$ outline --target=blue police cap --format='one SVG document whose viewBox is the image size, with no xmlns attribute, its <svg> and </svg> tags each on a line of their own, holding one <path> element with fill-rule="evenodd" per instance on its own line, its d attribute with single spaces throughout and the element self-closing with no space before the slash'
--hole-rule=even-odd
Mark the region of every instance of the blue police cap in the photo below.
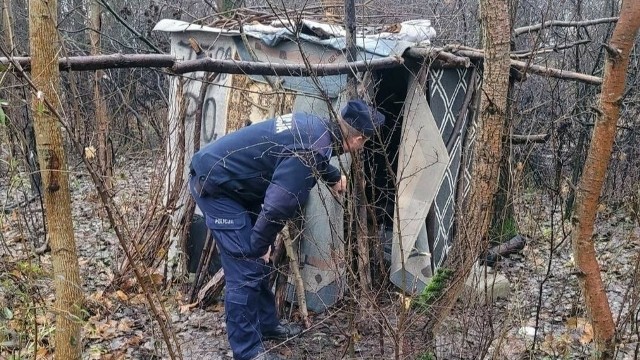
<svg viewBox="0 0 640 360">
<path fill-rule="evenodd" d="M 345 122 L 365 136 L 370 137 L 374 135 L 377 128 L 385 122 L 385 116 L 365 103 L 361 100 L 351 100 L 342 108 L 341 115 Z"/>
</svg>

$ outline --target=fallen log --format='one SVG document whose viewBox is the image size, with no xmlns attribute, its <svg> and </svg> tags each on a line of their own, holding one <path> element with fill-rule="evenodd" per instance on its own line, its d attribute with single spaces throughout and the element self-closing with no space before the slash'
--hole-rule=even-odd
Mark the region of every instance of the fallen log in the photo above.
<svg viewBox="0 0 640 360">
<path fill-rule="evenodd" d="M 482 257 L 480 261 L 488 266 L 492 267 L 496 265 L 500 258 L 505 257 L 511 254 L 516 253 L 520 251 L 525 247 L 527 240 L 526 238 L 520 235 L 516 235 L 511 239 L 499 245 L 495 246 L 488 250 L 483 259 Z"/>
</svg>

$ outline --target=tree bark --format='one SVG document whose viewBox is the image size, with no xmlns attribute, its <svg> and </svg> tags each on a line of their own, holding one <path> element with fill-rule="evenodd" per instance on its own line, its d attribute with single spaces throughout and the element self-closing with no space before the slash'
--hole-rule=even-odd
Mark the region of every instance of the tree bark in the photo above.
<svg viewBox="0 0 640 360">
<path fill-rule="evenodd" d="M 597 140 L 591 142 L 582 176 L 578 186 L 576 197 L 576 210 L 572 220 L 573 227 L 572 240 L 575 262 L 579 272 L 579 279 L 585 298 L 585 305 L 593 327 L 595 345 L 594 358 L 608 359 L 613 357 L 614 347 L 615 326 L 602 279 L 593 240 L 594 226 L 600 196 L 611 156 L 616 133 L 616 129 L 627 80 L 627 69 L 629 65 L 629 58 L 640 24 L 640 0 L 623 0 L 619 19 L 614 30 L 608 49 L 599 106 L 601 111 L 595 124 L 592 137 Z"/>
<path fill-rule="evenodd" d="M 344 0 L 344 21 L 346 32 L 346 57 L 348 62 L 356 62 L 358 57 L 358 52 L 356 44 L 356 25 L 355 4 L 355 0 Z M 357 84 L 356 71 L 347 74 L 347 81 L 346 90 L 348 99 L 355 99 L 357 96 Z"/>
<path fill-rule="evenodd" d="M 304 284 L 300 270 L 299 261 L 296 249 L 294 249 L 294 242 L 296 241 L 300 242 L 300 231 L 296 229 L 294 224 L 291 221 L 287 227 L 287 232 L 283 239 L 286 252 L 290 260 L 289 261 L 291 272 L 296 291 L 296 297 L 298 302 L 298 306 L 306 329 L 311 328 L 311 320 L 308 314 L 306 299 L 306 294 Z"/>
<path fill-rule="evenodd" d="M 453 275 L 445 279 L 447 289 L 440 298 L 431 303 L 431 307 L 436 314 L 427 322 L 427 327 L 430 331 L 448 314 L 461 291 L 474 262 L 487 245 L 487 235 L 491 221 L 493 206 L 493 199 L 497 189 L 504 128 L 504 117 L 506 116 L 510 61 L 509 57 L 510 43 L 510 24 L 508 0 L 493 1 L 489 0 L 481 0 L 480 4 L 485 56 L 481 94 L 480 114 L 478 120 L 478 134 L 473 150 L 472 178 L 474 180 L 468 200 L 464 205 L 457 224 L 458 235 L 443 267 L 453 271 Z"/>
<path fill-rule="evenodd" d="M 513 131 L 513 106 L 507 101 L 503 128 L 506 134 L 503 137 L 501 164 L 500 165 L 498 186 L 494 197 L 493 212 L 493 218 L 490 226 L 488 242 L 492 244 L 499 244 L 504 243 L 518 234 L 518 230 L 517 223 L 514 217 L 515 210 L 514 209 L 513 196 L 514 180 L 512 176 L 512 163 L 513 143 L 508 141 L 504 141 L 504 138 L 511 136 Z M 513 76 L 509 76 L 509 83 L 506 98 L 511 98 L 514 92 L 514 84 L 517 79 Z M 510 19 L 514 19 L 516 9 L 510 7 L 511 12 Z M 515 49 L 515 43 L 510 41 L 510 52 Z"/>
<path fill-rule="evenodd" d="M 30 49 L 32 57 L 32 80 L 38 91 L 32 98 L 32 107 L 35 125 L 37 151 L 41 169 L 46 223 L 52 258 L 56 299 L 52 310 L 56 315 L 56 328 L 55 337 L 56 359 L 80 359 L 82 342 L 80 335 L 82 320 L 80 311 L 83 301 L 75 241 L 72 224 L 68 176 L 62 135 L 59 123 L 53 111 L 46 106 L 45 100 L 52 104 L 57 104 L 60 91 L 60 77 L 56 59 L 60 50 L 57 34 L 56 21 L 57 0 L 29 0 Z"/>
<path fill-rule="evenodd" d="M 102 95 L 100 84 L 104 73 L 101 69 L 94 72 L 93 94 L 95 118 L 97 125 L 97 157 L 99 173 L 103 178 L 105 188 L 110 194 L 113 188 L 113 165 L 112 152 L 109 145 L 109 120 L 105 101 Z M 101 55 L 101 17 L 100 4 L 94 0 L 89 0 L 89 37 L 91 45 L 91 55 Z"/>
</svg>

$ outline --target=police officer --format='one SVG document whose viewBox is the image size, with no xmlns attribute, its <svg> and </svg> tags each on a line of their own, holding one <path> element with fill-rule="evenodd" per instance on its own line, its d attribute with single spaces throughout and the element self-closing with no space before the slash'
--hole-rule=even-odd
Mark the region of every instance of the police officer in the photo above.
<svg viewBox="0 0 640 360">
<path fill-rule="evenodd" d="M 236 360 L 261 359 L 280 359 L 277 355 L 266 352 L 262 340 L 276 339 L 283 340 L 299 335 L 302 330 L 298 325 L 282 325 L 276 315 L 274 296 L 268 285 L 268 276 L 273 269 L 270 259 L 270 251 L 276 237 L 287 221 L 295 216 L 307 200 L 311 189 L 320 178 L 337 194 L 346 191 L 346 177 L 335 167 L 329 164 L 329 159 L 336 153 L 355 152 L 363 148 L 365 142 L 385 120 L 383 115 L 360 100 L 352 100 L 345 105 L 337 122 L 304 113 L 288 114 L 245 127 L 221 138 L 201 149 L 192 158 L 189 184 L 191 193 L 206 219 L 206 223 L 217 243 L 226 280 L 224 301 L 228 339 Z"/>
</svg>

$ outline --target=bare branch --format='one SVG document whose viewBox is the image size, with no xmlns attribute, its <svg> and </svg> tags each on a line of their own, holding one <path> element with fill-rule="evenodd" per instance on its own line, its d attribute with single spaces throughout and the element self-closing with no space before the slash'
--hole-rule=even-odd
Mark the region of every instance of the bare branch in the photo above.
<svg viewBox="0 0 640 360">
<path fill-rule="evenodd" d="M 582 73 L 575 72 L 559 69 L 529 64 L 523 61 L 511 60 L 511 66 L 524 73 L 531 73 L 542 76 L 553 77 L 566 80 L 572 80 L 586 83 L 594 85 L 602 85 L 602 78 Z"/>
<path fill-rule="evenodd" d="M 470 66 L 470 59 L 466 57 L 457 56 L 447 51 L 443 48 L 434 48 L 412 47 L 405 51 L 405 55 L 416 58 L 421 58 L 426 57 L 435 59 L 443 61 L 446 65 L 459 66 L 466 68 Z"/>
<path fill-rule="evenodd" d="M 355 4 L 354 0 L 344 0 L 344 23 L 346 31 L 346 59 L 351 62 L 357 60 L 358 54 L 356 43 L 356 25 Z M 357 97 L 357 80 L 354 72 L 347 74 L 347 81 L 346 90 L 348 98 L 353 99 Z"/>
<path fill-rule="evenodd" d="M 603 82 L 600 77 L 559 69 L 530 64 L 525 62 L 512 59 L 510 66 L 524 73 L 531 73 L 542 76 L 546 76 L 569 80 L 573 80 L 595 85 L 599 85 Z M 484 53 L 482 50 L 459 46 L 446 46 L 443 48 L 417 48 L 411 49 L 405 53 L 409 55 L 418 54 L 422 56 L 428 56 L 432 57 L 438 54 L 448 51 L 460 57 L 465 57 L 478 60 L 484 59 Z"/>
<path fill-rule="evenodd" d="M 551 134 L 543 134 L 521 135 L 517 135 L 515 134 L 508 137 L 512 144 L 519 144 L 538 143 L 542 143 L 546 142 L 549 138 Z"/>
<path fill-rule="evenodd" d="M 609 18 L 604 18 L 582 21 L 566 21 L 554 20 L 545 22 L 538 24 L 522 27 L 514 29 L 514 35 L 517 36 L 527 33 L 538 31 L 542 29 L 554 26 L 559 27 L 581 27 L 614 22 L 618 22 L 618 17 L 607 17 Z"/>
<path fill-rule="evenodd" d="M 556 52 L 560 50 L 564 50 L 570 48 L 581 45 L 586 44 L 592 41 L 588 39 L 584 39 L 579 41 L 568 43 L 561 45 L 556 46 L 547 48 L 540 48 L 536 50 L 523 50 L 526 52 L 519 52 L 510 54 L 512 58 L 528 58 L 532 56 L 539 55 L 546 53 L 552 52 Z"/>
</svg>

